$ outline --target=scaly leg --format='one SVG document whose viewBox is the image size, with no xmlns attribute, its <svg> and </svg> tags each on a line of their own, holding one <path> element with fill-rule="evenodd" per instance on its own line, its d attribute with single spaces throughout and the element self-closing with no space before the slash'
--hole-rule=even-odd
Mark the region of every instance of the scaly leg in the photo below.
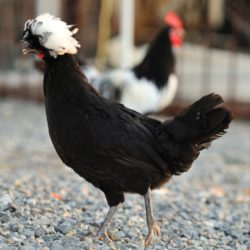
<svg viewBox="0 0 250 250">
<path fill-rule="evenodd" d="M 158 234 L 156 235 L 160 237 L 160 229 L 156 222 L 154 217 L 153 214 L 151 202 L 151 191 L 149 188 L 148 191 L 145 195 L 144 198 L 145 200 L 146 216 L 148 228 L 148 234 L 146 238 L 145 239 L 145 246 L 148 246 L 151 242 L 153 240 L 154 234 Z"/>
<path fill-rule="evenodd" d="M 96 236 L 99 240 L 103 240 L 106 237 L 111 238 L 109 239 L 113 240 L 112 237 L 112 236 L 108 230 L 108 227 L 113 216 L 117 210 L 119 206 L 117 205 L 118 206 L 114 206 L 110 207 L 109 211 L 101 227 L 98 231 Z"/>
</svg>

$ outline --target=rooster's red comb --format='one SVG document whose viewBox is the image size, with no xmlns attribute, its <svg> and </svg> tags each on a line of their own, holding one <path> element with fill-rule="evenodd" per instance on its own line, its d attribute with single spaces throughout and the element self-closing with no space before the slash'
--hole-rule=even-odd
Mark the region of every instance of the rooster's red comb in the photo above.
<svg viewBox="0 0 250 250">
<path fill-rule="evenodd" d="M 169 12 L 165 15 L 164 20 L 166 24 L 171 26 L 175 28 L 183 28 L 183 24 L 181 20 L 177 15 L 175 12 L 171 11 L 172 12 Z"/>
</svg>

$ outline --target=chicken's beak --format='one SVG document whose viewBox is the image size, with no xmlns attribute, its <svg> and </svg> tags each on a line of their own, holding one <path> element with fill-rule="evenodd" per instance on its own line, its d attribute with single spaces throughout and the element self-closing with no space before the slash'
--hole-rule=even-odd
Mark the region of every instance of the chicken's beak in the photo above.
<svg viewBox="0 0 250 250">
<path fill-rule="evenodd" d="M 32 53 L 33 54 L 38 52 L 34 49 L 28 48 L 26 48 L 22 50 L 23 54 L 31 54 Z"/>
<path fill-rule="evenodd" d="M 32 47 L 29 42 L 23 39 L 22 41 L 24 44 L 24 49 L 22 50 L 23 54 L 31 54 L 32 53 L 33 54 L 38 52 L 33 48 Z"/>
<path fill-rule="evenodd" d="M 26 47 L 22 50 L 23 54 L 31 54 L 36 53 L 36 50 L 32 48 L 30 44 L 27 40 L 27 39 L 29 36 L 29 35 L 28 31 L 24 31 L 22 34 L 22 36 L 21 40 L 24 44 L 24 47 Z"/>
</svg>

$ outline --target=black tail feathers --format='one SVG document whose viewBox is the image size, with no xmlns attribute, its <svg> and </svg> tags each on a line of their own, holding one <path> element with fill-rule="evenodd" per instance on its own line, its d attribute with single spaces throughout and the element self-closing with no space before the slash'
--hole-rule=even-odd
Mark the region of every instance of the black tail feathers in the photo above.
<svg viewBox="0 0 250 250">
<path fill-rule="evenodd" d="M 171 121 L 164 124 L 166 131 L 174 137 L 177 141 L 184 142 L 190 142 L 199 145 L 208 143 L 216 139 L 224 134 L 230 123 L 233 118 L 231 111 L 225 107 L 223 99 L 217 94 L 210 94 L 203 97 L 184 110 Z"/>
</svg>

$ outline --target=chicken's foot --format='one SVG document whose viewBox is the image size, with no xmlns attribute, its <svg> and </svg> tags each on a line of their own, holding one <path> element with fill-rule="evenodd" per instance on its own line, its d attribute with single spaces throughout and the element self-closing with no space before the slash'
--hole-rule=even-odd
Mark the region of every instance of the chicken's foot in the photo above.
<svg viewBox="0 0 250 250">
<path fill-rule="evenodd" d="M 148 246 L 151 242 L 152 241 L 155 234 L 159 237 L 160 237 L 160 229 L 156 222 L 155 218 L 154 218 L 152 209 L 151 200 L 151 192 L 150 188 L 146 194 L 145 194 L 144 198 L 145 200 L 146 216 L 148 228 L 148 234 L 146 238 L 145 239 L 145 246 Z"/>
<path fill-rule="evenodd" d="M 98 231 L 96 235 L 96 236 L 99 240 L 103 240 L 106 236 L 107 237 L 112 240 L 113 240 L 112 234 L 108 231 L 108 227 L 110 223 L 113 216 L 117 210 L 119 206 L 117 205 L 118 206 L 114 206 L 110 207 L 109 211 L 102 225 Z"/>
</svg>

